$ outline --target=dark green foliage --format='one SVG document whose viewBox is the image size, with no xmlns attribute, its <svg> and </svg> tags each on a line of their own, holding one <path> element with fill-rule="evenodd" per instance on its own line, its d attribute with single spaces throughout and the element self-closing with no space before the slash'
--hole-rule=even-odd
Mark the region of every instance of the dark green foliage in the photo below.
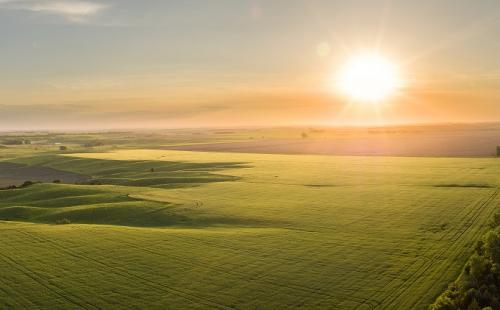
<svg viewBox="0 0 500 310">
<path fill-rule="evenodd" d="M 15 185 L 8 185 L 10 186 L 2 187 L 1 186 L 0 190 L 8 190 L 15 189 L 18 187 Z"/>
<path fill-rule="evenodd" d="M 474 309 L 500 309 L 500 214 L 496 214 L 492 222 L 492 229 L 478 243 L 473 254 L 467 263 L 461 275 L 436 301 L 436 302 L 428 308 L 433 310 Z"/>
<path fill-rule="evenodd" d="M 22 188 L 30 186 L 36 183 L 31 181 L 27 180 L 29 181 L 25 181 L 20 187 Z"/>
</svg>

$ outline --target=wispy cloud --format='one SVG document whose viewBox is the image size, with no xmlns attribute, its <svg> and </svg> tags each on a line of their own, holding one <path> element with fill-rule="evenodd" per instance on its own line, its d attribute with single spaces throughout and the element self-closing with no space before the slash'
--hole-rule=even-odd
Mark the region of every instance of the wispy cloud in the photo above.
<svg viewBox="0 0 500 310">
<path fill-rule="evenodd" d="M 60 16 L 69 21 L 74 22 L 85 22 L 91 17 L 96 15 L 110 6 L 102 3 L 88 1 L 68 0 L 0 0 L 0 8 L 6 9 L 21 10 L 36 12 Z"/>
</svg>

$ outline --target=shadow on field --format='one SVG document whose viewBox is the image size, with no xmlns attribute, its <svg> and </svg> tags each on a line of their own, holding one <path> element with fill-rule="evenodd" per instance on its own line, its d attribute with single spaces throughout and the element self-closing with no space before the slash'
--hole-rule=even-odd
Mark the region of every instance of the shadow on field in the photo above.
<svg viewBox="0 0 500 310">
<path fill-rule="evenodd" d="M 439 184 L 433 185 L 433 187 L 444 188 L 493 188 L 494 186 L 484 183 L 468 183 L 460 184 L 453 183 L 449 184 Z"/>
<path fill-rule="evenodd" d="M 76 179 L 65 183 L 75 183 L 91 185 L 115 185 L 162 188 L 177 188 L 198 186 L 203 184 L 217 182 L 233 181 L 239 179 L 238 177 L 224 174 L 216 173 L 224 170 L 249 167 L 247 163 L 233 162 L 223 162 L 201 163 L 184 162 L 129 160 L 109 160 L 85 158 L 69 157 L 53 155 L 46 155 L 32 158 L 22 159 L 22 163 L 29 164 L 32 169 L 51 169 L 77 175 L 85 175 L 89 177 L 85 179 Z"/>
<path fill-rule="evenodd" d="M 144 227 L 163 227 L 172 226 L 198 228 L 214 226 L 241 226 L 251 227 L 268 226 L 275 223 L 261 220 L 241 217 L 226 216 L 204 211 L 201 203 L 185 204 L 176 204 L 135 198 L 121 192 L 115 192 L 109 187 L 57 184 L 36 184 L 29 187 L 14 190 L 0 191 L 0 220 L 7 221 L 22 221 L 52 224 L 69 224 L 73 223 L 114 225 Z"/>
<path fill-rule="evenodd" d="M 0 220 L 24 221 L 53 224 L 68 224 L 72 223 L 118 225 L 144 227 L 182 226 L 193 227 L 202 227 L 228 225 L 233 226 L 269 226 L 269 222 L 261 220 L 215 214 L 203 210 L 203 203 L 199 201 L 176 203 L 148 200 L 148 197 L 132 197 L 125 187 L 114 187 L 123 186 L 165 188 L 179 188 L 199 186 L 207 183 L 233 181 L 240 178 L 234 176 L 217 173 L 226 169 L 244 168 L 249 166 L 243 163 L 197 163 L 154 161 L 129 161 L 76 158 L 50 155 L 22 159 L 23 163 L 2 163 L 5 169 L 1 170 L 3 176 L 10 179 L 15 178 L 37 180 L 51 182 L 57 178 L 69 183 L 74 182 L 79 184 L 57 184 L 43 183 L 0 190 Z"/>
<path fill-rule="evenodd" d="M 13 185 L 17 186 L 22 184 L 27 180 L 45 182 L 52 182 L 56 180 L 66 183 L 75 183 L 87 181 L 89 178 L 82 174 L 64 171 L 48 167 L 38 166 L 31 166 L 23 164 L 4 162 L 0 162 L 0 187 L 5 187 Z"/>
</svg>

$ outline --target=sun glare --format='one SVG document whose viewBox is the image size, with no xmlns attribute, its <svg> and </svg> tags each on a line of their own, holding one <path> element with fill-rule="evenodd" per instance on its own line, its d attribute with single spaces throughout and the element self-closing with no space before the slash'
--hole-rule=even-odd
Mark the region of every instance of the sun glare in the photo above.
<svg viewBox="0 0 500 310">
<path fill-rule="evenodd" d="M 376 54 L 366 54 L 354 57 L 347 62 L 340 70 L 336 79 L 336 87 L 338 91 L 356 101 L 373 103 L 382 101 L 390 96 L 400 87 L 401 83 L 396 66 L 386 59 Z"/>
</svg>

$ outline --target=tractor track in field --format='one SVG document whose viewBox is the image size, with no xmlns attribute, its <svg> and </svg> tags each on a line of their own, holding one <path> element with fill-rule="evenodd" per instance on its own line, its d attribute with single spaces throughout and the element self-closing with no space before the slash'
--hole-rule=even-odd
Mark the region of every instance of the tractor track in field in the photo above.
<svg viewBox="0 0 500 310">
<path fill-rule="evenodd" d="M 32 280 L 39 285 L 45 288 L 49 291 L 58 296 L 69 303 L 83 309 L 89 309 L 88 306 L 94 309 L 100 309 L 100 308 L 81 299 L 73 295 L 72 298 L 68 297 L 71 293 L 65 291 L 47 279 L 43 282 L 43 277 L 39 276 L 37 272 L 31 269 L 12 260 L 11 258 L 0 252 L 0 258 L 9 265 Z M 63 292 L 58 291 L 62 290 Z"/>
<path fill-rule="evenodd" d="M 456 230 L 451 238 L 450 236 L 450 241 L 455 241 L 459 239 L 472 225 L 481 214 L 484 208 L 493 200 L 497 193 L 495 192 L 483 201 L 478 203 L 480 207 L 476 208 L 472 208 L 463 218 L 465 219 L 465 223 L 462 225 L 462 229 Z M 433 262 L 434 262 L 450 249 L 454 246 L 448 246 L 432 256 L 431 261 L 427 265 L 423 264 L 413 273 L 413 276 L 409 277 L 404 283 L 409 283 L 409 285 L 413 285 L 419 278 L 422 274 L 430 268 Z M 385 303 L 389 297 L 388 304 L 390 304 L 400 297 L 403 293 L 409 289 L 407 285 L 406 288 L 402 290 L 396 291 L 392 294 L 385 297 L 382 301 L 382 303 Z M 431 250 L 427 249 L 423 254 L 425 255 Z M 444 239 L 448 235 L 443 235 L 440 240 Z M 472 212 L 472 220 L 468 217 Z M 390 296 L 396 294 L 393 298 Z M 465 229 L 463 227 L 466 226 Z"/>
<path fill-rule="evenodd" d="M 420 277 L 423 273 L 429 269 L 435 261 L 443 256 L 449 250 L 453 248 L 453 246 L 448 246 L 432 256 L 431 260 L 426 266 L 425 264 L 418 268 L 409 279 L 404 282 L 404 285 L 408 283 L 403 290 L 396 291 L 390 295 L 386 296 L 380 303 L 389 305 L 399 298 L 401 295 L 409 289 L 408 285 L 409 286 L 413 285 Z M 465 222 L 460 229 L 456 231 L 451 237 L 449 243 L 459 240 L 461 236 L 463 236 L 476 221 L 490 203 L 498 196 L 499 190 L 495 190 L 491 195 L 481 202 L 479 202 L 479 206 L 476 208 L 471 208 L 473 209 L 466 214 L 472 213 L 472 220 L 468 216 L 464 216 Z M 431 249 L 427 249 L 424 254 L 427 254 Z M 446 235 L 444 235 L 439 239 L 443 239 Z M 480 234 L 480 230 L 479 231 L 474 235 Z"/>
<path fill-rule="evenodd" d="M 403 283 L 410 283 L 408 282 L 414 283 L 418 279 L 417 274 L 420 276 L 422 274 L 428 269 L 431 263 L 435 260 L 436 254 L 431 258 L 427 257 L 426 254 L 432 249 L 428 249 L 423 253 L 418 255 L 424 257 L 427 262 L 427 266 L 425 262 L 419 266 L 412 274 L 414 276 L 409 276 L 407 280 Z M 392 302 L 403 293 L 407 289 L 403 289 L 405 290 L 396 291 L 389 295 L 384 297 L 380 303 L 381 304 L 385 302 L 387 298 L 388 298 L 392 295 L 397 294 L 397 296 L 393 298 L 390 302 Z M 394 279 L 385 285 L 383 291 L 388 291 L 387 287 L 391 285 L 394 280 L 401 279 L 401 277 L 395 277 Z M 467 215 L 473 212 L 477 211 L 477 209 L 471 208 L 467 213 Z M 420 260 L 416 260 L 411 266 L 414 266 L 421 261 Z M 441 240 L 448 235 L 442 235 L 439 240 Z M 467 216 L 462 216 L 462 218 L 467 218 Z M 444 249 L 440 251 L 447 251 Z"/>
<path fill-rule="evenodd" d="M 26 298 L 23 294 L 18 294 L 14 300 L 11 299 L 10 301 L 15 303 L 16 304 L 21 308 L 28 308 L 28 305 L 32 307 L 32 302 Z M 12 292 L 7 291 L 4 287 L 9 287 L 12 285 L 1 278 L 0 279 L 0 288 L 1 292 L 5 294 L 4 296 L 12 296 Z M 12 308 L 7 308 L 10 309 Z"/>
<path fill-rule="evenodd" d="M 128 246 L 136 249 L 142 251 L 162 257 L 170 257 L 175 259 L 186 265 L 188 265 L 191 267 L 202 267 L 214 271 L 227 274 L 233 276 L 244 279 L 247 281 L 259 281 L 278 287 L 285 287 L 293 291 L 294 290 L 305 291 L 309 293 L 336 300 L 343 298 L 347 299 L 352 298 L 348 295 L 336 296 L 326 293 L 321 292 L 317 289 L 301 285 L 287 283 L 289 284 L 286 285 L 281 282 L 268 279 L 265 279 L 266 275 L 260 276 L 262 277 L 256 276 L 252 277 L 242 273 L 231 271 L 221 268 L 215 266 L 211 266 L 189 262 L 180 256 L 178 255 L 173 255 L 170 253 L 167 255 L 151 250 L 143 248 L 131 243 L 125 242 Z M 356 297 L 349 300 L 359 303 L 365 303 L 365 300 Z"/>
<path fill-rule="evenodd" d="M 286 285 L 278 280 L 268 279 L 266 272 L 261 276 L 249 276 L 243 273 L 239 273 L 236 269 L 229 271 L 215 265 L 206 265 L 193 263 L 179 256 L 157 252 L 137 245 L 133 243 L 128 244 L 146 252 L 164 257 L 173 257 L 183 263 L 191 266 L 207 268 L 219 272 L 223 272 L 227 274 L 240 277 L 250 281 L 261 281 L 274 286 L 285 287 L 292 291 L 302 291 L 306 293 L 324 297 L 330 300 L 335 300 L 344 299 L 360 304 L 355 308 L 360 308 L 365 306 L 371 309 L 375 309 L 384 306 L 396 307 L 398 299 L 414 286 L 420 279 L 419 277 L 430 269 L 431 265 L 437 263 L 441 271 L 445 271 L 451 268 L 443 262 L 442 258 L 445 254 L 450 253 L 455 257 L 464 244 L 462 243 L 455 245 L 465 234 L 475 237 L 481 234 L 482 230 L 478 229 L 473 231 L 471 229 L 478 221 L 483 222 L 483 217 L 488 213 L 495 212 L 493 207 L 491 211 L 487 212 L 488 208 L 495 200 L 499 193 L 498 188 L 485 197 L 475 200 L 467 210 L 459 213 L 456 229 L 450 229 L 444 233 L 438 238 L 432 238 L 436 240 L 446 240 L 442 247 L 431 253 L 434 247 L 429 247 L 417 258 L 420 258 L 407 267 L 416 267 L 412 273 L 408 273 L 410 276 L 399 277 L 395 276 L 385 285 L 383 290 L 377 290 L 368 298 L 357 297 L 349 294 L 350 293 L 332 295 L 322 289 L 325 287 L 328 289 L 329 285 L 323 285 L 318 288 L 286 282 Z M 45 243 L 49 242 L 55 247 L 57 247 L 69 255 L 80 258 L 84 260 L 97 263 L 109 269 L 122 271 L 118 274 L 126 279 L 134 278 L 138 279 L 142 282 L 150 282 L 145 284 L 156 289 L 159 287 L 168 287 L 168 290 L 177 290 L 178 292 L 172 294 L 201 305 L 220 308 L 231 308 L 212 299 L 197 295 L 190 292 L 186 292 L 181 289 L 171 288 L 167 285 L 160 282 L 150 281 L 147 277 L 127 272 L 127 269 L 111 264 L 107 264 L 89 256 L 83 255 L 69 249 L 49 239 L 32 232 L 26 232 L 14 229 L 7 229 L 19 233 L 23 233 L 30 236 L 34 239 L 37 237 Z M 188 241 L 187 243 L 195 246 L 201 243 L 214 248 L 222 248 L 240 254 L 250 254 L 255 255 L 256 253 L 251 250 L 246 250 L 226 244 L 220 245 L 212 241 L 198 238 L 177 236 L 178 239 Z M 381 301 L 371 297 L 382 292 L 388 287 L 395 287 L 391 284 L 398 279 L 401 280 L 400 290 L 387 288 L 391 293 L 383 297 Z M 286 263 L 296 263 L 296 261 L 289 258 L 281 257 L 279 259 Z M 196 207 L 202 206 L 202 201 L 194 200 L 190 202 Z M 166 207 L 146 212 L 151 213 L 159 212 L 170 207 Z M 348 289 L 342 289 L 353 294 L 358 291 L 356 288 Z M 355 274 L 355 270 L 351 270 L 344 276 L 349 277 L 350 274 Z M 438 282 L 438 278 L 433 278 L 432 283 L 434 285 Z M 412 308 L 418 301 L 410 300 Z M 11 265 L 3 255 L 2 260 Z M 56 288 L 64 292 L 63 288 L 53 285 Z M 206 302 L 193 300 L 198 298 Z M 340 244 L 332 241 L 331 245 Z M 20 265 L 20 268 L 24 267 L 30 271 L 27 267 Z M 261 258 L 268 258 L 264 254 Z M 408 257 L 401 254 L 400 257 Z M 310 231 L 310 232 L 323 233 L 321 232 Z M 354 248 L 364 248 L 361 246 Z M 300 302 L 303 306 L 304 301 Z M 428 257 L 429 253 L 432 255 Z"/>
<path fill-rule="evenodd" d="M 120 267 L 110 265 L 88 256 L 74 252 L 58 244 L 51 240 L 29 232 L 23 231 L 22 233 L 29 236 L 34 239 L 49 244 L 67 254 L 76 258 L 95 263 L 113 271 L 117 274 L 129 280 L 133 278 L 154 289 L 157 290 L 162 288 L 177 296 L 185 299 L 190 302 L 197 303 L 207 306 L 222 309 L 232 309 L 229 307 L 224 305 L 203 297 L 201 297 L 192 293 L 180 290 L 161 283 L 151 281 L 143 277 L 131 273 Z"/>
<path fill-rule="evenodd" d="M 175 259 L 182 263 L 191 267 L 200 267 L 223 273 L 250 281 L 260 281 L 278 287 L 286 287 L 293 291 L 295 290 L 304 291 L 310 294 L 313 294 L 335 300 L 346 299 L 361 304 L 368 304 L 371 310 L 378 304 L 374 300 L 367 302 L 367 299 L 346 294 L 342 294 L 342 296 L 337 295 L 333 295 L 323 292 L 318 289 L 298 284 L 293 284 L 289 283 L 286 285 L 282 282 L 267 279 L 265 273 L 262 277 L 257 276 L 253 277 L 236 271 L 229 271 L 225 269 L 214 266 L 210 266 L 205 264 L 197 264 L 187 260 L 179 255 L 175 255 L 170 252 L 166 255 L 162 253 L 142 247 L 127 241 L 121 241 L 121 243 L 125 243 L 129 247 L 145 252 L 162 257 L 170 257 Z M 370 303 L 375 303 L 375 306 Z"/>
<path fill-rule="evenodd" d="M 481 206 L 482 209 L 486 209 L 486 207 L 494 201 L 500 192 L 499 190 L 496 190 Z M 466 230 L 462 231 L 459 236 L 456 237 L 454 241 L 460 240 L 458 239 L 465 234 L 476 221 L 483 212 L 479 212 L 473 221 L 468 221 L 469 224 Z M 479 240 L 480 238 L 484 233 L 484 229 L 479 229 L 474 233 L 473 238 L 475 240 Z M 487 218 L 490 219 L 495 212 L 495 208 L 492 208 Z M 437 282 L 437 278 L 435 281 L 434 279 L 433 286 Z M 438 255 L 442 256 L 443 252 Z M 414 304 L 413 302 L 412 307 Z"/>
</svg>

